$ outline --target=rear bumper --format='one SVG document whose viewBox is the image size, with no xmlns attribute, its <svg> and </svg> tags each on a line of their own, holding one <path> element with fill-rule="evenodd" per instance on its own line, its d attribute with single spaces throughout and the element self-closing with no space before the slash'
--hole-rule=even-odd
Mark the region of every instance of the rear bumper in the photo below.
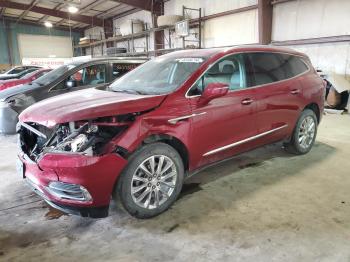
<svg viewBox="0 0 350 262">
<path fill-rule="evenodd" d="M 77 215 L 92 217 L 104 217 L 108 215 L 108 209 L 113 189 L 119 175 L 125 166 L 127 161 L 117 154 L 109 154 L 99 157 L 94 157 L 75 154 L 54 154 L 50 153 L 45 155 L 36 163 L 30 160 L 24 153 L 19 155 L 20 162 L 23 162 L 22 174 L 25 179 L 34 192 L 44 199 L 48 204 L 64 212 Z M 68 194 L 56 194 L 51 184 L 59 184 L 68 185 L 67 193 L 69 193 L 70 185 L 74 188 L 83 188 L 90 197 L 83 200 L 78 200 L 75 198 L 70 198 Z"/>
</svg>

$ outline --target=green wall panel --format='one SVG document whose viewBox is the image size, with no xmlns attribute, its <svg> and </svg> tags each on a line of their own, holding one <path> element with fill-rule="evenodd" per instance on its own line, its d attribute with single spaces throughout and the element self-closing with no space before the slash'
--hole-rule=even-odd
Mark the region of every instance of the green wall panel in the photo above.
<svg viewBox="0 0 350 262">
<path fill-rule="evenodd" d="M 6 23 L 0 23 L 0 63 L 9 63 L 9 54 L 7 41 L 7 37 L 11 36 L 10 38 L 12 53 L 13 64 L 20 64 L 21 62 L 18 45 L 18 40 L 17 35 L 20 34 L 44 35 L 61 36 L 70 36 L 70 31 L 58 30 L 53 28 L 49 29 L 43 26 L 32 25 L 12 22 L 8 22 Z M 76 32 L 72 32 L 71 35 L 74 44 L 78 44 L 81 34 Z M 80 52 L 75 52 L 74 56 L 80 55 Z M 5 24 L 10 29 L 6 30 Z"/>
<path fill-rule="evenodd" d="M 7 45 L 7 36 L 5 27 L 3 22 L 1 22 L 0 25 L 0 64 L 8 64 L 9 62 L 8 50 Z"/>
</svg>

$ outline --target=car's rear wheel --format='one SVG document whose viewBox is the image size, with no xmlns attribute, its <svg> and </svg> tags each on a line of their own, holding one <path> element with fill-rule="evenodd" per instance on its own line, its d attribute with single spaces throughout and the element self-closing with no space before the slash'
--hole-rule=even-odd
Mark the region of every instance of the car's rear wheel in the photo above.
<svg viewBox="0 0 350 262">
<path fill-rule="evenodd" d="M 175 201 L 181 191 L 184 175 L 184 169 L 181 157 L 175 149 L 168 145 L 163 143 L 155 143 L 144 146 L 130 157 L 128 165 L 122 173 L 118 183 L 117 189 L 120 201 L 125 209 L 132 215 L 138 218 L 149 218 L 158 215 L 168 209 Z"/>
<path fill-rule="evenodd" d="M 290 143 L 287 144 L 286 148 L 289 152 L 297 154 L 305 154 L 309 152 L 314 144 L 317 132 L 317 128 L 318 124 L 316 115 L 313 111 L 309 109 L 305 109 L 301 114 L 296 125 L 292 135 Z"/>
</svg>

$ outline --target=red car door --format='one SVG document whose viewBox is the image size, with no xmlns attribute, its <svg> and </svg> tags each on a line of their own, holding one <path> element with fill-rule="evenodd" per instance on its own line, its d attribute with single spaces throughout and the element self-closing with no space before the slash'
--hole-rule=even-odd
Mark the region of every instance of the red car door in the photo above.
<svg viewBox="0 0 350 262">
<path fill-rule="evenodd" d="M 249 85 L 245 70 L 245 55 L 241 54 L 235 54 L 222 59 L 212 66 L 197 82 L 189 91 L 187 94 L 192 110 L 192 118 L 190 146 L 195 152 L 192 152 L 192 169 L 224 159 L 242 151 L 250 149 L 253 145 L 249 140 L 257 134 L 255 93 L 254 89 L 247 88 Z M 229 91 L 225 96 L 211 100 L 208 104 L 202 105 L 200 102 L 200 95 L 209 83 L 226 83 L 229 87 Z"/>
<path fill-rule="evenodd" d="M 258 145 L 266 144 L 280 140 L 288 136 L 294 128 L 295 124 L 302 109 L 302 87 L 299 79 L 295 77 L 295 73 L 293 68 L 289 62 L 293 60 L 293 56 L 287 54 L 269 53 L 253 53 L 249 54 L 253 71 L 255 76 L 257 116 L 257 124 L 260 137 L 257 141 Z"/>
</svg>

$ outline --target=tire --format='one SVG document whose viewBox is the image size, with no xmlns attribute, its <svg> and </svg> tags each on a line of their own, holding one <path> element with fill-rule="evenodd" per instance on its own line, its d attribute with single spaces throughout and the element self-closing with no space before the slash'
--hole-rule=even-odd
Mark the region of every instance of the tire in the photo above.
<svg viewBox="0 0 350 262">
<path fill-rule="evenodd" d="M 317 133 L 317 129 L 318 123 L 317 118 L 314 112 L 309 109 L 305 109 L 301 114 L 294 129 L 290 142 L 286 146 L 286 150 L 291 153 L 299 155 L 305 154 L 309 152 L 314 144 Z M 306 130 L 307 129 L 310 131 L 306 132 Z"/>
<path fill-rule="evenodd" d="M 181 191 L 184 178 L 184 168 L 182 160 L 179 154 L 175 149 L 168 145 L 163 143 L 152 143 L 144 146 L 140 149 L 130 156 L 128 165 L 123 171 L 119 179 L 116 189 L 115 196 L 119 196 L 119 199 L 122 205 L 130 215 L 140 219 L 150 218 L 158 215 L 165 211 L 175 202 Z M 158 168 L 160 162 L 162 169 Z"/>
</svg>

